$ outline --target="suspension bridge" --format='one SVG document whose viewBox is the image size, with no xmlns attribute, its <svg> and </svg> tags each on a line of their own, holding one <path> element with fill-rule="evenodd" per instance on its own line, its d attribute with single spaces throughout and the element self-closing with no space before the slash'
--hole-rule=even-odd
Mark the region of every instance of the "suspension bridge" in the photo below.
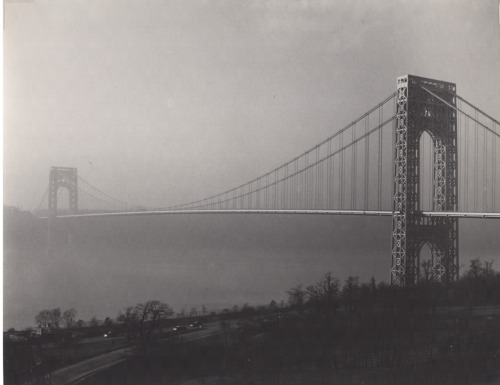
<svg viewBox="0 0 500 385">
<path fill-rule="evenodd" d="M 391 284 L 401 286 L 411 285 L 420 280 L 420 251 L 425 243 L 431 249 L 432 279 L 446 284 L 459 278 L 459 251 L 458 218 L 500 218 L 500 168 L 497 164 L 500 144 L 500 122 L 456 93 L 456 84 L 410 75 L 398 77 L 396 90 L 373 107 L 320 143 L 272 170 L 249 181 L 212 196 L 168 206 L 151 208 L 128 203 L 107 194 L 79 176 L 76 168 L 51 167 L 48 187 L 38 210 L 39 216 L 46 217 L 51 221 L 67 218 L 144 215 L 205 214 L 289 214 L 332 215 L 371 215 L 392 217 Z M 58 209 L 61 188 L 66 190 L 68 197 L 68 209 Z"/>
</svg>

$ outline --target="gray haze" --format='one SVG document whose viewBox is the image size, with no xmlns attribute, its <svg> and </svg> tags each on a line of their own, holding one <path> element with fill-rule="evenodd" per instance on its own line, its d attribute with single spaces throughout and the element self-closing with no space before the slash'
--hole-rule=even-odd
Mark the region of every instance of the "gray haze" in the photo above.
<svg viewBox="0 0 500 385">
<path fill-rule="evenodd" d="M 37 207 L 48 184 L 49 166 L 78 167 L 79 175 L 112 196 L 130 202 L 156 207 L 197 199 L 247 181 L 288 160 L 328 136 L 394 91 L 397 76 L 407 73 L 456 82 L 459 93 L 493 115 L 500 110 L 500 31 L 497 0 L 481 1 L 327 1 L 259 0 L 242 2 L 228 1 L 101 1 L 34 0 L 5 2 L 5 57 L 5 130 L 4 203 L 30 209 Z"/>
<path fill-rule="evenodd" d="M 497 118 L 500 110 L 500 29 L 497 0 L 347 1 L 306 0 L 232 1 L 122 1 L 15 0 L 5 2 L 4 57 L 4 203 L 29 210 L 37 207 L 48 184 L 48 171 L 51 166 L 77 167 L 80 175 L 95 186 L 116 198 L 154 208 L 194 200 L 238 185 L 264 173 L 324 139 L 394 91 L 397 76 L 408 73 L 457 83 L 457 92 Z M 159 219 L 126 222 L 88 222 L 70 227 L 57 252 L 49 260 L 43 240 L 28 233 L 8 233 L 4 259 L 4 289 L 5 326 L 30 326 L 37 311 L 47 307 L 77 307 L 82 318 L 114 316 L 123 306 L 155 297 L 170 303 L 178 310 L 204 304 L 219 308 L 235 303 L 264 303 L 285 298 L 285 290 L 294 285 L 313 283 L 329 270 L 342 279 L 350 275 L 387 280 L 390 261 L 390 222 L 382 218 L 222 217 Z M 463 265 L 477 255 L 500 263 L 497 222 L 461 221 L 461 251 Z"/>
<path fill-rule="evenodd" d="M 34 316 L 43 308 L 77 308 L 80 318 L 88 320 L 95 315 L 101 320 L 108 316 L 113 317 L 127 305 L 155 298 L 168 302 L 178 312 L 205 305 L 211 310 L 247 303 L 257 305 L 286 299 L 286 290 L 299 284 L 307 286 L 315 283 L 329 270 L 343 282 L 350 274 L 365 282 L 373 275 L 378 281 L 389 280 L 391 219 L 384 217 L 250 215 L 187 215 L 65 220 L 59 222 L 56 241 L 49 257 L 46 251 L 46 228 L 43 221 L 29 230 L 11 225 L 5 235 L 4 280 L 4 327 L 33 325 Z M 462 271 L 472 257 L 495 261 L 498 269 L 500 244 L 500 221 L 492 220 L 486 221 L 469 219 L 460 221 L 461 263 Z"/>
</svg>

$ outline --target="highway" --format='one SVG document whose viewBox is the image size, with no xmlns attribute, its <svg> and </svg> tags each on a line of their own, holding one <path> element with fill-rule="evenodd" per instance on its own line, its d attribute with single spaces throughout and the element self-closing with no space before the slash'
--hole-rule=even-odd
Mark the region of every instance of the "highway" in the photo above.
<svg viewBox="0 0 500 385">
<path fill-rule="evenodd" d="M 69 366 L 54 371 L 51 376 L 53 385 L 76 385 L 96 373 L 106 369 L 130 358 L 137 354 L 137 349 L 133 346 L 131 347 L 122 348 L 84 360 Z M 186 333 L 171 336 L 161 339 L 157 342 L 160 346 L 157 348 L 161 349 L 161 344 L 167 343 L 172 340 L 186 342 L 204 339 L 221 333 L 219 322 L 211 322 L 204 325 L 203 329 L 194 329 L 190 330 Z"/>
</svg>

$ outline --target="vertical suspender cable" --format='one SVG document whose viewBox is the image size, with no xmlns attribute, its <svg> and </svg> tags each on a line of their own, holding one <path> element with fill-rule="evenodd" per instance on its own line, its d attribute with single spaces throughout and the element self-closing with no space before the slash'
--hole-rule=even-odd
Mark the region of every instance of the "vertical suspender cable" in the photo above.
<svg viewBox="0 0 500 385">
<path fill-rule="evenodd" d="M 285 209 L 289 209 L 290 208 L 289 206 L 290 184 L 290 180 L 288 177 L 289 173 L 288 172 L 288 163 L 287 163 L 284 168 L 284 183 L 283 181 L 284 189 L 284 207 Z"/>
<path fill-rule="evenodd" d="M 341 150 L 340 154 L 341 154 L 340 175 L 340 184 L 339 182 L 340 190 L 340 209 L 343 210 L 344 208 L 343 197 L 344 199 L 344 158 L 345 150 Z M 343 147 L 343 131 L 340 136 L 340 149 L 344 148 Z"/>
<path fill-rule="evenodd" d="M 308 181 L 308 172 L 307 168 L 308 164 L 308 156 L 307 153 L 304 159 L 304 163 L 305 167 L 303 172 L 304 176 L 304 206 L 305 204 L 304 208 L 307 209 L 309 208 L 308 203 L 309 196 Z"/>
<path fill-rule="evenodd" d="M 248 191 L 249 189 L 247 196 L 248 204 L 248 208 L 250 211 L 253 207 L 253 186 L 252 188 L 253 182 L 250 182 L 248 185 Z"/>
<path fill-rule="evenodd" d="M 474 176 L 474 211 L 477 211 L 478 191 L 478 150 L 479 152 L 478 145 L 478 128 L 477 123 L 476 121 L 474 127 L 475 135 L 475 154 L 474 171 L 475 169 Z M 475 112 L 475 119 L 477 122 L 477 109 Z"/>
<path fill-rule="evenodd" d="M 280 209 L 282 208 L 283 200 L 283 183 L 278 181 L 281 179 L 280 176 L 280 170 L 278 169 L 276 173 L 277 181 L 276 185 L 277 189 L 277 198 L 278 202 L 277 204 L 277 208 Z"/>
<path fill-rule="evenodd" d="M 246 191 L 244 191 L 244 205 L 246 209 L 252 209 L 254 204 L 253 200 L 255 196 L 255 190 L 253 187 L 253 182 L 255 182 L 255 180 L 246 184 L 245 187 Z"/>
<path fill-rule="evenodd" d="M 280 207 L 280 186 L 278 180 L 279 182 L 279 171 L 277 170 L 273 173 L 274 177 L 273 188 L 274 188 L 273 193 L 274 197 L 273 198 L 274 202 L 273 207 L 275 209 L 279 209 Z"/>
<path fill-rule="evenodd" d="M 258 178 L 256 182 L 257 186 L 256 193 L 256 209 L 261 209 L 260 200 L 260 178 Z"/>
<path fill-rule="evenodd" d="M 266 180 L 265 185 L 266 183 L 265 194 L 265 208 L 268 209 L 270 208 L 269 201 L 269 174 L 266 174 Z"/>
<path fill-rule="evenodd" d="M 377 131 L 379 131 L 378 142 L 379 147 L 378 152 L 378 191 L 377 189 L 378 195 L 377 193 L 378 201 L 378 210 L 381 210 L 381 201 L 382 179 L 382 128 L 381 128 Z M 380 104 L 379 107 L 379 126 L 381 126 L 383 121 L 383 113 L 382 104 Z"/>
<path fill-rule="evenodd" d="M 497 151 L 496 144 L 496 135 L 493 135 L 492 146 L 492 176 L 493 174 L 492 181 L 492 196 L 493 202 L 492 204 L 493 208 L 493 212 L 496 212 L 496 193 L 495 195 L 496 189 L 496 149 Z M 495 123 L 494 121 L 493 124 L 493 129 L 496 133 Z"/>
<path fill-rule="evenodd" d="M 483 155 L 483 212 L 486 212 L 487 208 L 487 194 L 488 190 L 487 171 L 488 170 L 487 163 L 488 145 L 487 138 L 488 132 L 485 130 L 483 130 L 483 144 L 484 148 Z"/>
<path fill-rule="evenodd" d="M 284 170 L 284 179 L 282 183 L 281 181 L 281 191 L 283 198 L 283 202 L 281 202 L 282 208 L 285 209 L 287 208 L 286 203 L 286 189 L 287 185 L 286 172 L 287 165 L 285 165 Z"/>
<path fill-rule="evenodd" d="M 319 192 L 320 192 L 319 196 L 319 200 L 320 204 L 319 209 L 323 209 L 325 206 L 324 201 L 325 193 L 325 189 L 324 170 L 326 164 L 327 166 L 327 162 L 322 161 L 319 165 L 320 185 L 319 183 L 320 188 Z"/>
<path fill-rule="evenodd" d="M 308 209 L 308 183 L 307 174 L 308 158 L 308 154 L 306 153 L 304 157 L 304 168 L 302 172 L 304 174 L 303 177 L 303 190 L 302 194 L 304 195 L 304 209 Z"/>
<path fill-rule="evenodd" d="M 284 207 L 284 201 L 285 195 L 284 193 L 285 181 L 283 181 L 278 183 L 280 189 L 280 193 L 279 196 L 281 201 L 279 206 L 282 210 Z M 278 176 L 280 180 L 281 178 L 278 170 Z"/>
<path fill-rule="evenodd" d="M 318 197 L 319 201 L 319 205 L 318 209 L 323 209 L 324 187 L 324 178 L 323 178 L 325 162 L 322 161 L 322 162 L 318 164 L 319 170 L 318 176 L 319 182 L 318 181 L 319 192 L 318 190 L 319 195 Z"/>
<path fill-rule="evenodd" d="M 468 211 L 469 204 L 468 203 L 469 183 L 468 185 L 469 175 L 469 151 L 468 147 L 469 131 L 469 122 L 468 118 L 464 117 L 465 127 L 465 136 L 464 134 L 465 140 L 465 145 L 464 143 L 465 149 L 465 181 L 464 185 L 465 189 L 464 199 L 465 211 Z"/>
<path fill-rule="evenodd" d="M 320 209 L 320 203 L 319 205 L 320 199 L 320 174 L 321 164 L 317 163 L 319 162 L 319 146 L 317 146 L 315 152 L 317 165 L 315 166 L 316 170 L 315 176 L 316 180 L 315 183 L 316 188 L 315 201 L 315 209 Z"/>
<path fill-rule="evenodd" d="M 295 159 L 294 164 L 294 175 L 295 173 L 294 180 L 295 180 L 294 187 L 294 200 L 293 204 L 295 208 L 299 209 L 300 207 L 299 195 L 300 183 L 300 176 L 301 175 L 297 174 L 298 170 L 298 159 Z"/>
<path fill-rule="evenodd" d="M 309 197 L 308 207 L 309 209 L 313 209 L 314 207 L 314 181 L 313 170 L 312 168 L 308 168 L 307 172 L 308 176 L 308 183 L 307 183 L 309 191 L 308 197 Z"/>
<path fill-rule="evenodd" d="M 309 206 L 309 197 L 310 193 L 309 186 L 309 170 L 307 169 L 309 162 L 308 158 L 308 154 L 306 154 L 305 159 L 305 164 L 304 177 L 305 183 L 304 188 L 305 188 L 304 192 L 305 196 L 305 208 L 307 209 L 311 208 Z"/>
<path fill-rule="evenodd" d="M 282 208 L 281 203 L 282 205 L 282 183 L 278 181 L 280 180 L 279 169 L 278 169 L 275 174 L 275 178 L 276 194 L 277 203 L 276 204 L 276 209 L 280 209 Z"/>
<path fill-rule="evenodd" d="M 284 208 L 287 209 L 291 208 L 290 205 L 289 201 L 290 199 L 290 180 L 288 177 L 289 174 L 288 169 L 289 164 L 287 163 L 285 166 L 285 178 L 284 182 L 285 186 L 284 185 L 285 195 L 285 199 Z"/>
<path fill-rule="evenodd" d="M 257 205 L 256 196 L 257 194 L 256 189 L 254 186 L 254 181 L 250 182 L 250 192 L 249 196 L 250 200 L 250 209 L 253 209 L 258 208 Z"/>
<path fill-rule="evenodd" d="M 301 166 L 300 168 L 301 170 L 299 176 L 300 174 L 300 183 L 301 187 L 300 190 L 299 195 L 301 207 L 303 209 L 307 208 L 306 207 L 306 194 L 305 185 L 306 187 L 305 178 L 305 172 Z M 303 161 L 305 165 L 305 157 Z"/>
<path fill-rule="evenodd" d="M 368 210 L 368 195 L 369 187 L 368 189 L 369 181 L 369 136 L 366 136 L 365 143 L 365 156 L 364 179 L 364 205 L 363 210 Z M 369 128 L 369 114 L 365 119 L 365 135 L 367 135 Z"/>
<path fill-rule="evenodd" d="M 304 208 L 304 203 L 303 176 L 303 172 L 301 171 L 297 174 L 298 180 L 298 188 L 296 196 L 297 204 L 298 208 Z M 302 169 L 300 165 L 301 161 L 297 159 L 296 167 L 297 171 L 298 171 Z"/>
<path fill-rule="evenodd" d="M 327 186 L 327 209 L 332 209 L 331 204 L 331 180 L 332 174 L 331 176 L 332 170 L 332 158 L 330 157 L 331 153 L 331 140 L 329 140 L 327 144 L 327 154 L 328 158 L 327 163 L 327 182 L 326 180 Z"/>
<path fill-rule="evenodd" d="M 308 167 L 306 171 L 306 181 L 307 201 L 307 209 L 311 209 L 312 208 L 313 196 L 313 192 L 311 180 L 311 170 L 309 167 L 309 151 L 306 156 L 306 167 Z"/>
<path fill-rule="evenodd" d="M 356 209 L 356 154 L 356 147 L 357 143 L 355 143 L 354 144 L 351 150 L 352 152 L 351 177 L 351 209 L 354 210 Z M 352 141 L 354 142 L 355 140 L 355 135 L 356 123 L 353 123 L 352 128 Z"/>
<path fill-rule="evenodd" d="M 309 187 L 309 208 L 312 209 L 314 208 L 314 183 L 314 179 L 313 168 L 315 167 L 310 167 L 307 171 L 309 180 L 307 183 L 307 184 Z"/>
</svg>

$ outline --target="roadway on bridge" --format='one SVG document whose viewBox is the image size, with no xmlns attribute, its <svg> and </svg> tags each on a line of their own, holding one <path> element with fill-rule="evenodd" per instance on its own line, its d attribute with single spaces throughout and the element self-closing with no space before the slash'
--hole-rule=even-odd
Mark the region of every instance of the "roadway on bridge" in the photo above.
<svg viewBox="0 0 500 385">
<path fill-rule="evenodd" d="M 62 215 L 57 217 L 58 219 L 73 218 L 95 218 L 104 217 L 127 216 L 161 215 L 212 214 L 261 214 L 304 215 L 344 215 L 367 216 L 392 216 L 394 212 L 386 210 L 284 210 L 262 210 L 258 209 L 240 210 L 228 210 L 224 209 L 218 210 L 158 210 L 142 211 L 118 212 L 96 213 L 78 214 Z M 424 216 L 433 217 L 479 218 L 500 218 L 500 213 L 490 212 L 465 212 L 443 211 L 422 211 L 417 214 Z M 47 219 L 47 217 L 42 217 L 42 219 Z"/>
</svg>

